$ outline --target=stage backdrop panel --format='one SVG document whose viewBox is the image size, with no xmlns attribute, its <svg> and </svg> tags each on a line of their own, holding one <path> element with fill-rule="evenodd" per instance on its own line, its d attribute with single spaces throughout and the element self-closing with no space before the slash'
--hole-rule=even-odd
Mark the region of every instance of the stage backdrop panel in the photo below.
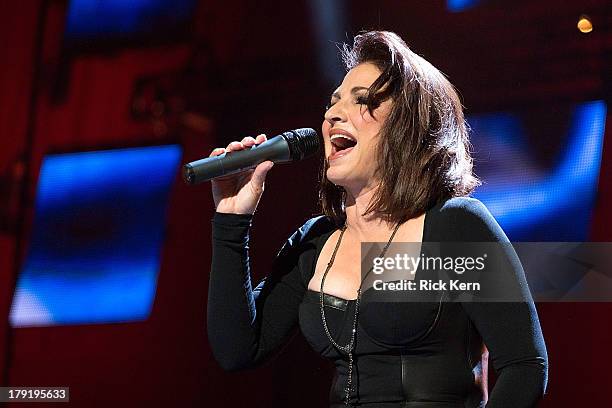
<svg viewBox="0 0 612 408">
<path fill-rule="evenodd" d="M 176 145 L 160 146 L 48 155 L 43 159 L 37 189 L 34 223 L 28 252 L 18 279 L 10 314 L 10 322 L 15 327 L 120 322 L 144 320 L 149 316 L 155 295 L 168 199 L 181 156 L 181 148 Z"/>
<path fill-rule="evenodd" d="M 521 112 L 506 112 L 471 115 L 467 119 L 472 128 L 471 142 L 474 147 L 475 167 L 477 175 L 483 180 L 483 185 L 477 189 L 475 194 L 491 211 L 512 241 L 588 241 L 595 202 L 601 165 L 607 106 L 604 101 L 598 100 L 563 106 L 548 106 Z"/>
</svg>

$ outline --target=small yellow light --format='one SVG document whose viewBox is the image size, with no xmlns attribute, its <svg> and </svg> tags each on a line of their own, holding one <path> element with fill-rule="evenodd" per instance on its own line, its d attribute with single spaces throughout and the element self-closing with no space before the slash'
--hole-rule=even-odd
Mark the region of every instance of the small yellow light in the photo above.
<svg viewBox="0 0 612 408">
<path fill-rule="evenodd" d="M 588 16 L 584 15 L 582 15 L 579 20 L 577 24 L 577 27 L 580 32 L 585 33 L 589 33 L 593 30 L 593 26 Z"/>
</svg>

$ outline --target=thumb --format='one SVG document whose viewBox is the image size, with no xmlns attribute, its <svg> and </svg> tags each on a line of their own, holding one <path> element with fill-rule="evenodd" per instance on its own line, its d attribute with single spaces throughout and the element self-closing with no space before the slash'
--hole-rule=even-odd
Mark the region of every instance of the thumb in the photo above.
<svg viewBox="0 0 612 408">
<path fill-rule="evenodd" d="M 266 178 L 268 171 L 273 167 L 274 163 L 271 161 L 266 161 L 259 164 L 255 169 L 252 177 L 252 181 L 257 189 L 262 188 Z"/>
</svg>

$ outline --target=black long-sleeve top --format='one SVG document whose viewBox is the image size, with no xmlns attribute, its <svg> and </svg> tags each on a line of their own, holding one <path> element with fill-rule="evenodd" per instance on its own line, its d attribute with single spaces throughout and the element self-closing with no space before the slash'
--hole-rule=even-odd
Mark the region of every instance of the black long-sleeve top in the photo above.
<svg viewBox="0 0 612 408">
<path fill-rule="evenodd" d="M 490 408 L 509 407 L 533 407 L 545 392 L 547 380 L 547 354 L 537 314 L 527 286 L 522 268 L 514 251 L 510 250 L 504 255 L 509 266 L 509 276 L 503 277 L 504 285 L 514 282 L 522 298 L 512 302 L 369 302 L 365 291 L 360 307 L 355 349 L 355 365 L 351 403 L 375 407 L 444 408 L 475 407 L 481 404 L 480 391 L 475 385 L 473 371 L 479 360 L 480 348 L 484 340 L 498 377 L 486 406 Z M 336 373 L 330 393 L 330 406 L 341 405 L 347 380 L 348 362 L 346 355 L 334 348 L 326 337 L 321 320 L 319 293 L 308 289 L 322 245 L 337 228 L 328 217 L 322 216 L 310 219 L 289 238 L 276 257 L 272 271 L 254 289 L 250 279 L 248 244 L 252 216 L 215 213 L 213 220 L 213 252 L 208 299 L 208 336 L 214 356 L 225 370 L 235 370 L 257 366 L 273 354 L 298 327 L 315 350 L 335 363 Z M 472 198 L 455 198 L 439 204 L 426 212 L 423 237 L 423 242 L 508 242 L 507 237 L 483 204 Z M 356 302 L 324 294 L 327 323 L 334 338 L 340 344 L 348 344 Z"/>
</svg>

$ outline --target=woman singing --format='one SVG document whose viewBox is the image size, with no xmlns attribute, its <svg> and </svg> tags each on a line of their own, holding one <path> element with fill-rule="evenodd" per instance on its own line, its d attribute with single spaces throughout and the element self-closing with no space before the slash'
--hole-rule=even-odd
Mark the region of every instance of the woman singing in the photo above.
<svg viewBox="0 0 612 408">
<path fill-rule="evenodd" d="M 547 355 L 537 315 L 517 255 L 509 250 L 506 262 L 513 267 L 502 280 L 520 288 L 520 299 L 512 302 L 373 302 L 367 295 L 373 291 L 362 286 L 361 242 L 383 242 L 385 251 L 392 242 L 508 242 L 507 237 L 482 203 L 467 197 L 479 183 L 472 172 L 467 129 L 459 99 L 452 85 L 435 67 L 411 51 L 394 33 L 375 31 L 356 36 L 352 49 L 345 48 L 344 59 L 348 73 L 333 94 L 322 125 L 325 157 L 320 189 L 323 215 L 309 220 L 290 237 L 278 254 L 271 272 L 253 290 L 250 278 L 247 235 L 272 162 L 261 163 L 255 169 L 212 181 L 216 212 L 213 219 L 213 254 L 208 303 L 208 334 L 213 354 L 224 369 L 233 370 L 256 366 L 278 349 L 298 326 L 313 348 L 336 365 L 336 375 L 330 393 L 330 406 L 454 408 L 465 407 L 533 407 L 545 392 L 547 379 Z M 476 374 L 484 345 L 488 350 L 498 378 L 488 398 Z M 246 148 L 266 141 L 265 134 L 213 150 L 211 156 Z"/>
</svg>

